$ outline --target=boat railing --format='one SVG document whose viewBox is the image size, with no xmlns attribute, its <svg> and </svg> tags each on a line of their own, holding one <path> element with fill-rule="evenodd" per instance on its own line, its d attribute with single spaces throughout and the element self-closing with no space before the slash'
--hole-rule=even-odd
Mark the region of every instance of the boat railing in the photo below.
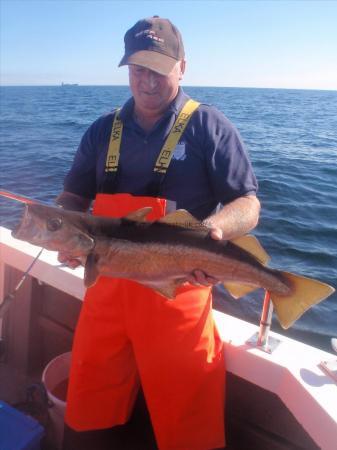
<svg viewBox="0 0 337 450">
<path fill-rule="evenodd" d="M 280 343 L 280 340 L 270 336 L 270 331 L 272 322 L 273 310 L 273 305 L 269 291 L 265 291 L 264 299 L 261 316 L 260 322 L 259 331 L 252 336 L 246 343 L 268 353 L 272 353 Z"/>
</svg>

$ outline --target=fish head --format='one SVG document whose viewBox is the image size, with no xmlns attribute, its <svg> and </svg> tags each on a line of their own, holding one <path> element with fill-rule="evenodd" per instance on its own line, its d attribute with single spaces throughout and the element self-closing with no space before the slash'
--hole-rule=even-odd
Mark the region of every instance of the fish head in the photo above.
<svg viewBox="0 0 337 450">
<path fill-rule="evenodd" d="M 86 229 L 85 222 L 82 218 L 83 214 L 64 210 L 60 208 L 39 204 L 27 204 L 22 218 L 20 223 L 12 233 L 13 237 L 47 249 L 48 250 L 63 252 L 73 257 L 87 256 L 95 246 L 95 242 Z"/>
</svg>

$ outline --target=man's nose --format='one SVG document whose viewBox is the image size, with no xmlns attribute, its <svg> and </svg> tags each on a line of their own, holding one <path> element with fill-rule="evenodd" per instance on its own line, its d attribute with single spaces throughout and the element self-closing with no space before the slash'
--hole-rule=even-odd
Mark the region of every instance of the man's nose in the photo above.
<svg viewBox="0 0 337 450">
<path fill-rule="evenodd" d="M 146 78 L 146 82 L 149 88 L 152 89 L 156 88 L 158 84 L 158 78 L 157 74 L 152 71 L 148 70 Z"/>
</svg>

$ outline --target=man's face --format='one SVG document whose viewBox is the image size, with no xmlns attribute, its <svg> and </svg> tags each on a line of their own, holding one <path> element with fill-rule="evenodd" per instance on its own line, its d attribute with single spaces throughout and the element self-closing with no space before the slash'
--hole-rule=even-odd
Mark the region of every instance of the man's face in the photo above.
<svg viewBox="0 0 337 450">
<path fill-rule="evenodd" d="M 163 112 L 177 95 L 179 85 L 179 81 L 182 77 L 184 70 L 184 61 L 181 61 L 176 64 L 171 73 L 166 76 L 161 75 L 153 71 L 138 65 L 129 65 L 129 80 L 130 88 L 134 97 L 135 103 L 137 108 L 143 111 L 148 111 L 152 113 L 159 113 Z"/>
</svg>

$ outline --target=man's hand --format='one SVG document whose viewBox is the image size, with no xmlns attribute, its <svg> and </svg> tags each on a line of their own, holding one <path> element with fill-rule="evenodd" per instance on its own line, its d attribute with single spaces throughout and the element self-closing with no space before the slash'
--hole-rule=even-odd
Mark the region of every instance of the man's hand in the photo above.
<svg viewBox="0 0 337 450">
<path fill-rule="evenodd" d="M 236 199 L 230 203 L 226 205 L 218 212 L 204 220 L 203 224 L 209 228 L 209 236 L 215 240 L 229 240 L 243 235 L 247 233 L 257 225 L 260 211 L 260 203 L 256 196 L 252 195 L 247 195 Z M 216 284 L 220 281 L 208 275 L 201 270 L 195 270 L 188 278 L 188 282 L 194 285 L 199 285 L 210 286 Z"/>
<path fill-rule="evenodd" d="M 55 199 L 55 203 L 59 206 L 67 210 L 86 212 L 89 208 L 91 203 L 91 200 L 69 192 L 65 191 L 64 191 Z"/>
</svg>

